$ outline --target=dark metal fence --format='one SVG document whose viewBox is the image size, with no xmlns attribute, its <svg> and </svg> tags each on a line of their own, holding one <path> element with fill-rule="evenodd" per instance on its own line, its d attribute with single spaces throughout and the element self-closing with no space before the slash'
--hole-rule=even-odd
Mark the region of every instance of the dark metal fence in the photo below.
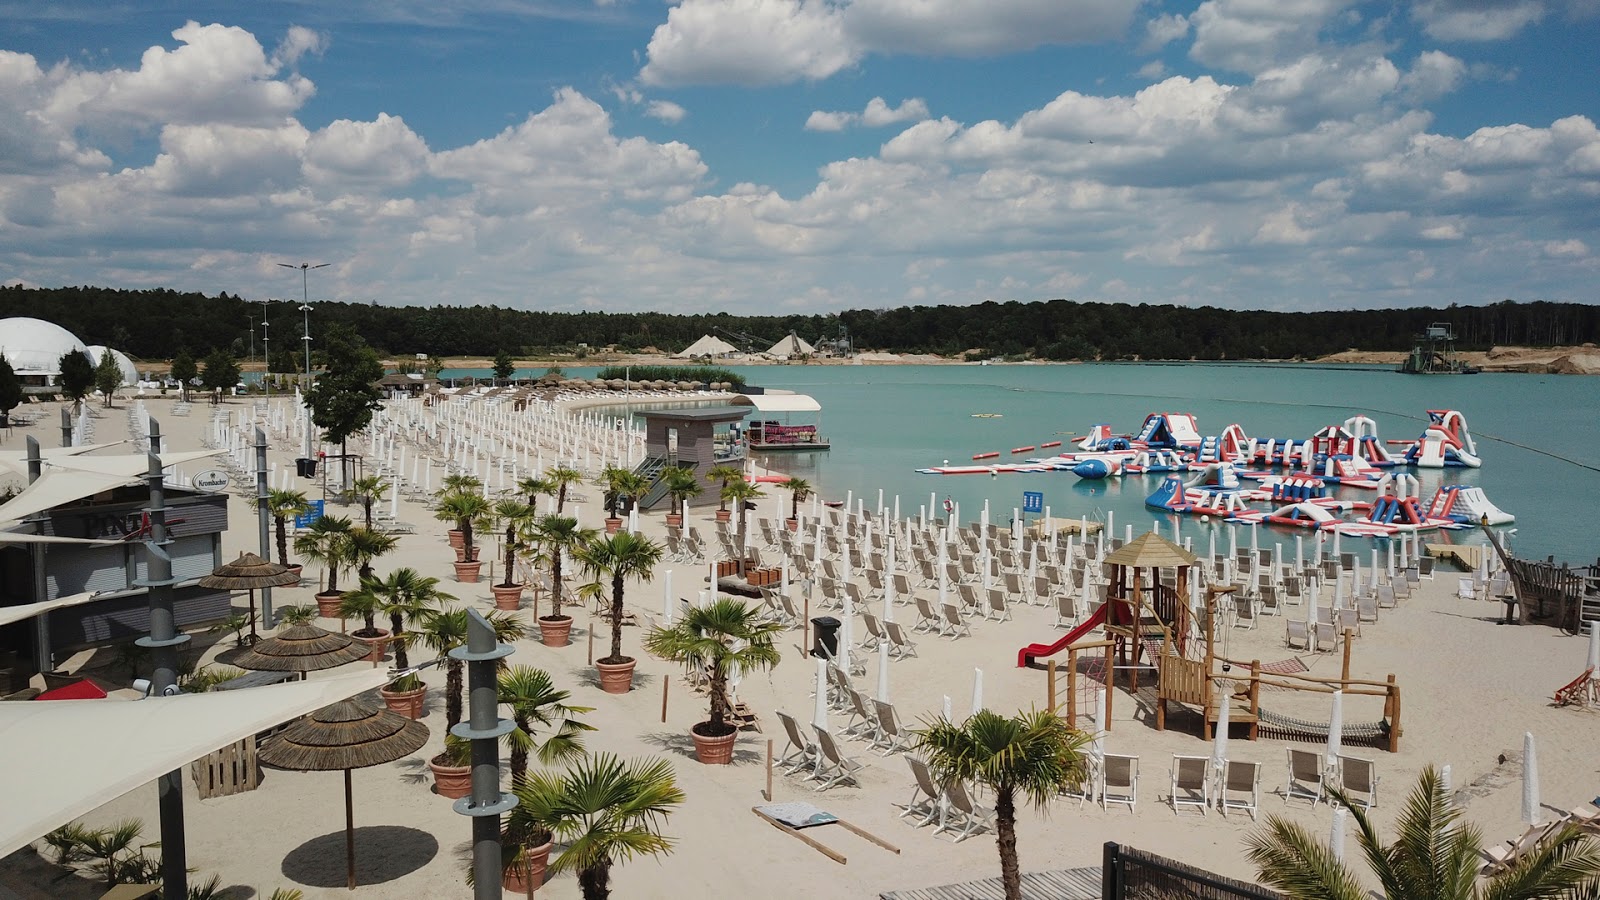
<svg viewBox="0 0 1600 900">
<path fill-rule="evenodd" d="M 1223 877 L 1168 858 L 1112 842 L 1105 842 L 1102 875 L 1102 900 L 1283 900 L 1281 895 L 1256 885 Z"/>
</svg>

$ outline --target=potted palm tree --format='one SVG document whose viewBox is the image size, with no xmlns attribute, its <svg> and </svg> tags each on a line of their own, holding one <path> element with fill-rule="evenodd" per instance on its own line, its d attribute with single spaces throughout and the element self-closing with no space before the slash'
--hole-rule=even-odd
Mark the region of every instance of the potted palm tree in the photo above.
<svg viewBox="0 0 1600 900">
<path fill-rule="evenodd" d="M 684 794 L 676 785 L 672 768 L 665 761 L 642 759 L 626 762 L 610 754 L 596 754 L 579 760 L 563 773 L 538 772 L 513 789 L 519 803 L 508 814 L 506 830 L 546 828 L 566 843 L 566 848 L 550 867 L 552 872 L 575 871 L 584 900 L 608 900 L 611 867 L 639 855 L 658 855 L 670 852 L 673 842 L 660 831 L 671 812 L 684 801 Z"/>
<path fill-rule="evenodd" d="M 379 476 L 362 476 L 353 480 L 349 488 L 342 492 L 341 497 L 347 501 L 355 501 L 360 503 L 363 510 L 365 527 L 370 530 L 373 526 L 373 505 L 383 500 L 390 486 Z"/>
<path fill-rule="evenodd" d="M 798 516 L 800 504 L 811 496 L 813 492 L 813 486 L 806 480 L 791 476 L 778 486 L 791 491 L 791 515 L 786 521 L 787 528 L 792 532 L 798 530 L 799 521 Z"/>
<path fill-rule="evenodd" d="M 680 466 L 667 469 L 663 476 L 667 485 L 667 492 L 673 503 L 672 510 L 665 516 L 668 527 L 681 527 L 683 524 L 687 501 L 702 493 L 703 488 L 693 469 L 688 467 Z"/>
<path fill-rule="evenodd" d="M 447 735 L 462 720 L 465 662 L 448 655 L 450 651 L 466 644 L 470 620 L 465 608 L 425 611 L 416 634 L 422 644 L 445 658 L 446 683 L 445 694 Z M 434 771 L 437 789 L 442 796 L 457 798 L 470 791 L 470 765 L 460 762 L 461 758 L 453 754 L 447 737 L 445 751 L 430 760 L 430 768 Z M 498 642 L 508 643 L 525 637 L 526 628 L 512 614 L 492 612 L 485 617 L 494 628 Z M 450 779 L 461 774 L 454 769 L 467 768 L 464 786 Z M 442 774 L 445 784 L 438 783 Z M 461 793 L 449 793 L 458 789 Z"/>
<path fill-rule="evenodd" d="M 345 563 L 346 545 L 352 525 L 348 518 L 324 515 L 320 517 L 304 532 L 295 538 L 294 549 L 305 560 L 323 565 L 327 574 L 326 585 L 315 596 L 320 614 L 328 618 L 338 618 L 342 595 L 337 586 L 338 568 Z"/>
<path fill-rule="evenodd" d="M 577 718 L 593 709 L 568 705 L 569 692 L 556 689 L 549 673 L 531 666 L 513 666 L 499 676 L 499 700 L 509 709 L 515 727 L 506 736 L 510 750 L 509 765 L 512 789 L 526 781 L 530 754 L 546 765 L 572 761 L 584 755 L 583 733 L 595 730 Z M 505 856 L 503 883 L 506 890 L 530 896 L 543 882 L 554 837 L 548 827 L 524 819 L 510 824 L 503 830 L 502 843 Z"/>
<path fill-rule="evenodd" d="M 479 493 L 463 491 L 446 494 L 439 501 L 435 516 L 439 519 L 454 522 L 462 537 L 462 547 L 457 552 L 458 561 L 454 564 L 457 579 L 463 583 L 477 583 L 481 564 L 477 559 L 478 551 L 474 544 L 474 527 L 486 521 L 491 509 L 490 502 Z"/>
<path fill-rule="evenodd" d="M 517 489 L 526 496 L 527 505 L 536 512 L 538 497 L 542 495 L 552 495 L 555 490 L 554 484 L 546 478 L 529 475 L 522 478 L 517 482 Z"/>
<path fill-rule="evenodd" d="M 279 564 L 287 567 L 298 575 L 303 567 L 298 563 L 290 563 L 288 557 L 287 521 L 290 517 L 302 515 L 310 510 L 310 505 L 304 492 L 279 489 L 273 489 L 268 492 L 268 510 L 274 521 L 277 551 Z"/>
<path fill-rule="evenodd" d="M 738 547 L 742 549 L 746 546 L 747 503 L 765 496 L 764 492 L 755 484 L 741 478 L 727 484 L 722 488 L 721 495 L 725 501 L 731 501 L 736 504 L 738 511 Z M 742 578 L 745 573 L 746 561 L 741 553 L 739 564 L 739 574 Z"/>
<path fill-rule="evenodd" d="M 1038 809 L 1047 809 L 1051 799 L 1079 786 L 1086 772 L 1084 748 L 1090 737 L 1073 728 L 1051 710 L 1033 711 L 1008 717 L 983 708 L 958 724 L 940 719 L 931 720 L 926 728 L 915 730 L 915 747 L 923 754 L 937 781 L 975 782 L 987 787 L 995 799 L 996 833 L 1005 900 L 1022 900 L 1016 829 L 1016 804 L 1019 792 Z"/>
<path fill-rule="evenodd" d="M 706 474 L 706 479 L 719 483 L 719 507 L 716 514 L 716 522 L 727 523 L 731 518 L 731 514 L 727 507 L 727 501 L 726 488 L 735 481 L 742 481 L 744 477 L 743 472 L 739 467 L 725 464 L 721 464 L 710 469 Z"/>
<path fill-rule="evenodd" d="M 383 603 L 377 592 L 372 589 L 375 580 L 369 578 L 363 581 L 360 588 L 343 593 L 338 613 L 341 619 L 360 618 L 363 626 L 350 633 L 351 638 L 369 645 L 368 660 L 374 663 L 381 662 L 389 630 L 376 626 L 376 617 L 382 611 Z"/>
<path fill-rule="evenodd" d="M 549 562 L 551 577 L 551 603 L 549 615 L 537 617 L 542 642 L 547 646 L 560 647 L 568 645 L 573 619 L 563 612 L 563 592 L 564 560 L 573 556 L 578 549 L 597 537 L 598 530 L 590 528 L 580 528 L 575 518 L 554 514 L 542 517 L 534 524 L 531 536 Z"/>
<path fill-rule="evenodd" d="M 649 539 L 629 532 L 620 532 L 602 539 L 597 537 L 587 541 L 577 550 L 575 557 L 585 572 L 597 583 L 610 579 L 612 596 L 610 608 L 611 642 L 608 654 L 595 662 L 602 689 L 610 693 L 626 693 L 630 690 L 636 659 L 622 654 L 622 632 L 624 612 L 624 590 L 626 579 L 635 578 L 645 583 L 650 582 L 663 554 L 662 546 Z"/>
<path fill-rule="evenodd" d="M 604 490 L 603 507 L 606 512 L 605 527 L 607 535 L 617 533 L 622 523 L 621 512 L 621 480 L 630 473 L 628 469 L 613 465 L 606 465 L 595 478 L 594 483 Z"/>
<path fill-rule="evenodd" d="M 408 566 L 393 570 L 385 579 L 363 578 L 362 587 L 376 596 L 379 612 L 387 614 L 390 622 L 389 641 L 394 650 L 395 669 L 409 670 L 408 646 L 411 635 L 406 630 L 407 623 L 423 620 L 430 611 L 446 602 L 453 602 L 457 598 L 438 589 L 439 579 L 424 576 Z M 420 718 L 425 701 L 427 686 L 415 673 L 401 676 L 380 692 L 387 706 L 395 712 L 413 719 Z"/>
<path fill-rule="evenodd" d="M 523 533 L 533 517 L 533 506 L 519 501 L 507 499 L 497 502 L 491 512 L 493 521 L 505 526 L 504 541 L 504 576 L 502 582 L 490 586 L 496 609 L 507 611 L 519 610 L 524 585 L 517 581 L 515 565 L 517 553 L 524 548 Z"/>
<path fill-rule="evenodd" d="M 481 493 L 482 483 L 475 475 L 458 473 L 444 475 L 441 488 L 434 494 L 436 501 L 456 493 Z M 452 549 L 460 550 L 463 546 L 463 536 L 459 527 L 447 530 L 447 536 Z"/>
<path fill-rule="evenodd" d="M 555 489 L 557 506 L 556 511 L 558 515 L 564 513 L 564 506 L 569 494 L 568 487 L 573 484 L 580 483 L 583 479 L 582 473 L 569 466 L 556 465 L 548 469 L 542 478 Z"/>
<path fill-rule="evenodd" d="M 396 536 L 358 526 L 351 528 L 341 547 L 345 555 L 344 561 L 347 566 L 356 570 L 359 577 L 367 578 L 372 576 L 372 563 L 375 559 L 392 551 L 399 544 Z"/>
<path fill-rule="evenodd" d="M 691 734 L 697 758 L 704 764 L 726 764 L 730 762 L 738 728 L 726 721 L 732 704 L 728 695 L 728 675 L 734 665 L 744 673 L 770 669 L 778 664 L 781 655 L 775 644 L 775 637 L 783 628 L 778 623 L 761 620 L 760 610 L 737 598 L 720 596 L 709 604 L 692 607 L 683 618 L 670 627 L 653 629 L 644 639 L 645 649 L 658 657 L 683 664 L 695 671 L 707 671 L 709 678 L 709 719 L 691 726 Z"/>
</svg>

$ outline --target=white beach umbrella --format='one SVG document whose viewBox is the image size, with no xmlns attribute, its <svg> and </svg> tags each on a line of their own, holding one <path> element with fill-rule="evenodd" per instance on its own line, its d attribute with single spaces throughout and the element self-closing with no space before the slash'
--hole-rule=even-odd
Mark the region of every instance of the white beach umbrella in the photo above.
<svg viewBox="0 0 1600 900">
<path fill-rule="evenodd" d="M 1356 556 L 1352 570 L 1352 577 L 1351 594 L 1353 599 L 1361 597 L 1362 585 L 1362 579 L 1361 575 L 1362 569 L 1360 558 Z"/>
<path fill-rule="evenodd" d="M 1218 689 L 1222 691 L 1219 706 L 1218 719 L 1214 733 L 1211 763 L 1215 774 L 1220 777 L 1227 760 L 1229 723 L 1231 714 L 1231 705 L 1232 683 L 1218 681 Z"/>
<path fill-rule="evenodd" d="M 666 626 L 670 628 L 673 622 L 674 604 L 672 585 L 672 570 L 668 569 L 663 573 L 663 616 Z"/>
<path fill-rule="evenodd" d="M 1340 609 L 1344 608 L 1344 579 L 1342 566 L 1335 566 L 1335 594 L 1333 604 L 1333 609 Z"/>
<path fill-rule="evenodd" d="M 742 667 L 736 664 L 729 665 L 727 677 L 730 699 L 736 699 L 738 686 L 742 683 Z M 746 646 L 746 642 L 741 639 L 734 639 L 729 645 L 732 652 L 738 652 Z"/>
<path fill-rule="evenodd" d="M 843 596 L 840 628 L 838 633 L 837 664 L 847 674 L 851 671 L 850 650 L 852 639 L 854 610 L 853 601 L 847 590 Z"/>
<path fill-rule="evenodd" d="M 1238 542 L 1237 527 L 1233 525 L 1229 525 L 1228 529 L 1229 541 L 1229 555 L 1230 559 L 1236 557 L 1238 553 Z"/>
<path fill-rule="evenodd" d="M 1297 573 L 1303 568 L 1304 553 L 1303 552 L 1303 535 L 1297 534 L 1295 538 L 1295 549 L 1294 568 Z"/>
<path fill-rule="evenodd" d="M 1600 621 L 1591 621 L 1589 628 L 1589 643 L 1587 663 L 1587 667 L 1600 674 Z"/>
<path fill-rule="evenodd" d="M 1209 543 L 1208 556 L 1214 568 L 1217 554 L 1216 543 L 1216 530 L 1211 528 L 1209 536 Z"/>
<path fill-rule="evenodd" d="M 1525 732 L 1524 739 L 1523 767 L 1522 818 L 1525 823 L 1531 826 L 1540 824 L 1541 814 L 1539 778 L 1535 742 L 1531 732 Z"/>
<path fill-rule="evenodd" d="M 1103 758 L 1105 754 L 1105 736 L 1107 729 L 1107 693 L 1105 687 L 1096 688 L 1096 695 L 1094 715 L 1094 729 L 1091 746 L 1091 753 L 1097 759 Z"/>
<path fill-rule="evenodd" d="M 971 713 L 974 714 L 983 708 L 983 670 L 975 667 L 974 672 L 972 691 Z"/>
<path fill-rule="evenodd" d="M 1336 805 L 1333 811 L 1329 845 L 1334 858 L 1338 860 L 1343 860 L 1345 856 L 1345 840 L 1347 809 L 1341 805 Z"/>
<path fill-rule="evenodd" d="M 942 702 L 942 709 L 941 713 L 943 718 L 946 722 L 953 722 L 953 715 L 952 702 L 949 695 L 943 695 Z"/>
<path fill-rule="evenodd" d="M 1343 699 L 1342 690 L 1335 690 L 1332 694 L 1332 701 L 1329 719 L 1326 755 L 1327 768 L 1331 770 L 1340 762 L 1338 758 L 1342 752 L 1342 703 Z"/>
<path fill-rule="evenodd" d="M 812 724 L 819 728 L 826 729 L 828 725 L 828 700 L 827 661 L 820 657 L 815 660 L 815 704 Z"/>
<path fill-rule="evenodd" d="M 887 548 L 888 555 L 887 564 L 887 570 L 884 574 L 884 588 L 882 618 L 884 622 L 893 622 L 893 609 L 896 599 L 894 581 L 894 555 L 895 545 L 894 538 L 889 538 Z"/>
<path fill-rule="evenodd" d="M 1337 529 L 1334 532 L 1332 553 L 1335 562 L 1340 562 L 1342 567 L 1341 534 Z"/>
<path fill-rule="evenodd" d="M 1259 529 L 1253 525 L 1250 528 L 1250 548 L 1252 557 L 1258 557 L 1258 537 Z"/>
<path fill-rule="evenodd" d="M 890 645 L 886 639 L 879 639 L 878 644 L 878 655 L 879 659 L 877 691 L 876 698 L 879 702 L 889 703 L 889 666 L 890 656 L 889 651 Z"/>
<path fill-rule="evenodd" d="M 938 542 L 937 555 L 938 590 L 938 600 L 941 607 L 948 602 L 947 561 L 947 545 L 945 539 L 941 538 Z"/>
</svg>

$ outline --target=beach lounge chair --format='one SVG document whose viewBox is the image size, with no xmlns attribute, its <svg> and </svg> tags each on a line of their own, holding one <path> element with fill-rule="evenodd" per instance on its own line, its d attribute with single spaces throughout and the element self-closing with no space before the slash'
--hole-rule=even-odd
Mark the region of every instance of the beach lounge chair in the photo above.
<svg viewBox="0 0 1600 900">
<path fill-rule="evenodd" d="M 1416 567 L 1419 577 L 1432 580 L 1434 573 L 1434 567 L 1436 560 L 1431 557 L 1423 557 L 1418 559 Z"/>
<path fill-rule="evenodd" d="M 878 736 L 878 725 L 875 712 L 858 690 L 850 689 L 845 692 L 849 700 L 849 717 L 840 733 L 841 736 L 866 739 L 875 744 Z"/>
<path fill-rule="evenodd" d="M 1225 817 L 1229 809 L 1249 810 L 1253 821 L 1258 817 L 1260 768 L 1258 763 L 1231 759 L 1226 761 L 1221 787 L 1220 806 Z"/>
<path fill-rule="evenodd" d="M 1358 636 L 1361 634 L 1359 609 L 1352 607 L 1344 607 L 1336 610 L 1335 623 L 1341 634 L 1347 630 Z"/>
<path fill-rule="evenodd" d="M 795 608 L 792 597 L 787 592 L 777 592 L 777 599 L 780 606 L 784 613 L 788 617 L 790 628 L 800 624 L 803 617 L 801 612 Z"/>
<path fill-rule="evenodd" d="M 1048 606 L 1050 597 L 1055 593 L 1055 586 L 1046 575 L 1035 575 L 1033 582 L 1033 595 L 1028 602 L 1043 606 Z"/>
<path fill-rule="evenodd" d="M 957 639 L 964 634 L 971 637 L 970 628 L 963 619 L 956 607 L 950 604 L 943 604 L 942 609 L 943 617 L 946 627 L 941 633 L 950 635 L 953 639 Z"/>
<path fill-rule="evenodd" d="M 880 621 L 871 612 L 863 612 L 863 617 L 866 633 L 858 645 L 863 649 L 876 649 L 880 641 L 888 639 Z"/>
<path fill-rule="evenodd" d="M 1288 776 L 1284 793 L 1285 805 L 1292 799 L 1309 799 L 1314 807 L 1320 802 L 1326 800 L 1326 792 L 1323 774 L 1324 755 L 1318 751 L 1288 748 L 1287 752 Z"/>
<path fill-rule="evenodd" d="M 1554 829 L 1565 823 L 1552 822 L 1546 824 L 1531 826 L 1517 839 L 1488 847 L 1482 851 L 1488 862 L 1484 869 L 1484 874 L 1491 874 L 1509 868 L 1523 856 L 1535 849 L 1550 833 Z"/>
<path fill-rule="evenodd" d="M 1012 618 L 1011 614 L 1007 607 L 1005 593 L 996 588 L 990 588 L 987 593 L 988 601 L 988 607 L 985 613 L 985 617 L 999 621 L 1005 621 Z"/>
<path fill-rule="evenodd" d="M 895 593 L 895 601 L 897 605 L 903 605 L 909 603 L 914 596 L 914 590 L 909 578 L 905 574 L 897 573 L 892 576 Z"/>
<path fill-rule="evenodd" d="M 862 764 L 842 754 L 833 735 L 828 729 L 813 725 L 820 754 L 815 779 L 824 782 L 815 788 L 815 792 L 822 792 L 836 785 L 847 782 L 857 784 L 855 773 L 862 768 Z"/>
<path fill-rule="evenodd" d="M 776 715 L 782 723 L 788 739 L 785 754 L 776 761 L 776 765 L 785 771 L 792 772 L 808 766 L 815 769 L 817 749 L 815 743 L 805 738 L 796 720 L 792 716 L 777 710 Z"/>
<path fill-rule="evenodd" d="M 1418 584 L 1420 581 L 1420 568 L 1418 564 L 1414 564 L 1405 570 L 1405 581 L 1411 584 Z"/>
<path fill-rule="evenodd" d="M 979 598 L 978 589 L 974 584 L 956 584 L 957 594 L 965 608 L 970 612 L 977 613 L 981 611 L 982 607 Z"/>
<path fill-rule="evenodd" d="M 908 755 L 905 758 L 914 778 L 914 791 L 911 799 L 905 804 L 899 817 L 904 818 L 909 815 L 920 815 L 918 826 L 926 825 L 941 817 L 945 807 L 945 792 L 937 786 L 925 762 L 916 757 Z"/>
<path fill-rule="evenodd" d="M 933 609 L 931 600 L 919 596 L 915 601 L 919 614 L 918 622 L 913 626 L 913 631 L 923 631 L 931 633 L 941 633 L 945 630 L 943 621 Z"/>
<path fill-rule="evenodd" d="M 1310 638 L 1306 624 L 1303 620 L 1288 618 L 1286 622 L 1286 632 L 1285 643 L 1291 649 L 1298 649 L 1307 650 L 1311 649 Z"/>
<path fill-rule="evenodd" d="M 1191 806 L 1199 808 L 1204 816 L 1211 804 L 1210 787 L 1211 780 L 1209 775 L 1210 757 L 1174 755 L 1171 771 L 1170 799 L 1174 812 L 1178 812 L 1180 806 Z"/>
<path fill-rule="evenodd" d="M 1465 600 L 1475 600 L 1479 599 L 1474 580 L 1472 577 L 1459 577 L 1456 594 L 1458 599 Z"/>
<path fill-rule="evenodd" d="M 952 781 L 946 788 L 946 797 L 948 801 L 951 821 L 944 824 L 939 830 L 956 830 L 955 844 L 982 830 L 993 830 L 995 826 L 995 814 L 992 808 L 982 806 L 973 801 L 962 783 L 958 781 Z"/>
<path fill-rule="evenodd" d="M 874 748 L 882 747 L 882 755 L 887 756 L 899 750 L 904 750 L 909 744 L 909 737 L 899 720 L 893 704 L 875 699 L 873 703 L 878 728 L 877 735 L 873 742 Z"/>
<path fill-rule="evenodd" d="M 1074 627 L 1080 618 L 1075 594 L 1062 594 L 1057 596 L 1057 614 L 1053 627 L 1064 628 Z"/>
<path fill-rule="evenodd" d="M 1266 615 L 1277 615 L 1281 613 L 1278 588 L 1272 585 L 1266 585 L 1258 588 L 1259 608 L 1260 613 Z"/>
<path fill-rule="evenodd" d="M 1108 809 L 1109 804 L 1118 803 L 1128 805 L 1131 812 L 1136 812 L 1138 785 L 1138 756 L 1106 754 L 1101 761 L 1097 787 L 1103 810 Z"/>
<path fill-rule="evenodd" d="M 1376 593 L 1365 594 L 1357 599 L 1356 610 L 1358 622 L 1376 622 L 1378 618 L 1378 598 Z"/>
<path fill-rule="evenodd" d="M 1305 601 L 1304 581 L 1300 576 L 1292 575 L 1284 578 L 1282 601 L 1284 606 L 1298 606 Z"/>
<path fill-rule="evenodd" d="M 1337 626 L 1331 622 L 1317 621 L 1314 625 L 1314 648 L 1317 652 L 1330 651 L 1337 649 L 1342 640 Z"/>
<path fill-rule="evenodd" d="M 1341 790 L 1354 801 L 1360 803 L 1369 810 L 1376 806 L 1379 777 L 1376 773 L 1374 761 L 1370 759 L 1340 755 L 1338 759 L 1338 774 Z"/>
<path fill-rule="evenodd" d="M 1233 598 L 1234 606 L 1233 628 L 1254 629 L 1257 622 L 1255 601 L 1253 599 L 1235 594 Z"/>
<path fill-rule="evenodd" d="M 1381 584 L 1376 589 L 1374 595 L 1374 603 L 1377 609 L 1392 609 L 1397 607 L 1398 601 L 1393 584 Z M 1372 621 L 1376 621 L 1375 613 Z"/>
<path fill-rule="evenodd" d="M 910 640 L 898 622 L 891 621 L 883 623 L 891 645 L 891 654 L 898 657 L 917 656 L 916 643 Z"/>
</svg>

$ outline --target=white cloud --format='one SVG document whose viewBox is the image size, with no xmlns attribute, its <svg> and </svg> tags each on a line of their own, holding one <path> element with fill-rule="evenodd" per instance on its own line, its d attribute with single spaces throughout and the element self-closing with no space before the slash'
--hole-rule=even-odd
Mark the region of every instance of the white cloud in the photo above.
<svg viewBox="0 0 1600 900">
<path fill-rule="evenodd" d="M 1453 92 L 1463 81 L 1467 74 L 1467 66 L 1463 61 L 1441 51 L 1431 50 L 1420 54 L 1410 71 L 1405 74 L 1401 85 L 1412 102 L 1425 103 Z"/>
<path fill-rule="evenodd" d="M 681 122 L 687 115 L 687 110 L 682 106 L 672 101 L 656 100 L 650 102 L 646 109 L 646 115 L 669 124 L 675 124 Z"/>
<path fill-rule="evenodd" d="M 1195 61 L 1222 69 L 1253 73 L 1305 55 L 1316 48 L 1318 31 L 1355 0 L 1206 0 L 1188 17 L 1196 35 L 1189 54 Z"/>
<path fill-rule="evenodd" d="M 1168 44 L 1188 36 L 1190 24 L 1186 16 L 1168 13 L 1155 16 L 1146 22 L 1145 36 L 1139 47 L 1140 52 L 1148 53 L 1157 51 Z"/>
<path fill-rule="evenodd" d="M 1485 41 L 1502 40 L 1513 36 L 1525 28 L 1542 20 L 1547 12 L 1545 4 L 1539 0 L 1421 0 L 1412 6 L 1412 16 L 1419 21 L 1428 35 L 1439 40 L 1458 41 Z"/>
<path fill-rule="evenodd" d="M 1543 246 L 1543 251 L 1546 256 L 1557 258 L 1565 257 L 1572 258 L 1583 258 L 1588 256 L 1590 250 L 1584 242 L 1575 238 L 1563 240 L 1546 242 Z"/>
<path fill-rule="evenodd" d="M 427 145 L 401 118 L 379 113 L 375 121 L 336 120 L 320 131 L 310 136 L 305 149 L 306 177 L 316 182 L 332 184 L 347 183 L 351 180 L 376 184 L 402 185 L 410 182 L 425 171 L 429 154 Z"/>
<path fill-rule="evenodd" d="M 1151 60 L 1140 67 L 1135 74 L 1142 79 L 1154 81 L 1159 80 L 1165 77 L 1167 69 L 1165 64 L 1160 60 Z"/>
<path fill-rule="evenodd" d="M 892 107 L 881 97 L 873 97 L 861 113 L 845 112 L 813 111 L 807 119 L 804 128 L 814 131 L 836 132 L 855 125 L 863 125 L 867 127 L 879 127 L 909 121 L 920 121 L 928 118 L 929 112 L 926 102 L 920 98 L 909 98 L 902 101 L 898 106 Z"/>
<path fill-rule="evenodd" d="M 980 4 L 966 0 L 855 0 L 842 7 L 846 33 L 861 46 L 880 52 L 928 55 L 981 55 L 1030 49 L 1041 45 L 1089 43 L 1119 38 L 1127 29 L 1139 0 L 986 0 Z"/>
<path fill-rule="evenodd" d="M 292 25 L 274 52 L 272 59 L 275 66 L 284 67 L 294 67 L 305 55 L 320 56 L 327 50 L 328 40 L 326 35 L 304 26 Z"/>
</svg>

